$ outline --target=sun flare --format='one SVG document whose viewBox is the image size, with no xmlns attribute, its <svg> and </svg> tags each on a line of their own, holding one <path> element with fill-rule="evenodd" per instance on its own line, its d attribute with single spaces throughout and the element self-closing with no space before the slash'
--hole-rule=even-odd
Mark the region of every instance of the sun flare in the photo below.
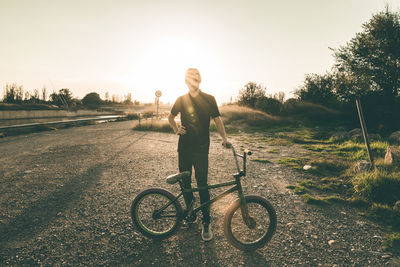
<svg viewBox="0 0 400 267">
<path fill-rule="evenodd" d="M 186 70 L 191 67 L 196 67 L 201 71 L 207 68 L 207 64 L 210 64 L 210 53 L 189 40 L 177 38 L 169 38 L 167 39 L 161 39 L 156 43 L 150 45 L 135 64 L 135 73 L 137 73 L 134 78 L 136 84 L 140 84 L 145 91 L 152 91 L 161 90 L 163 94 L 161 101 L 166 102 L 173 102 L 179 96 L 186 93 L 187 89 L 184 78 Z"/>
</svg>

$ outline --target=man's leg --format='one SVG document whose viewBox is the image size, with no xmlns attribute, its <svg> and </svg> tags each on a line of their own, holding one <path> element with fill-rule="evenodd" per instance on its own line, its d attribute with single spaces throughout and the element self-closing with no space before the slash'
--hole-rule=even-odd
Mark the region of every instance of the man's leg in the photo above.
<svg viewBox="0 0 400 267">
<path fill-rule="evenodd" d="M 192 174 L 192 165 L 193 165 L 191 153 L 179 152 L 178 154 L 179 168 L 179 172 L 188 171 Z M 184 193 L 183 196 L 185 201 L 186 207 L 190 207 L 189 206 L 193 200 L 193 193 Z M 191 189 L 191 176 L 186 179 L 183 180 L 181 186 L 186 189 Z"/>
<path fill-rule="evenodd" d="M 199 187 L 206 187 L 208 186 L 207 182 L 208 168 L 208 152 L 202 152 L 200 153 L 195 153 L 193 156 L 193 163 L 195 171 L 195 176 L 198 188 Z M 200 202 L 200 203 L 204 203 L 210 200 L 210 196 L 208 188 L 203 190 L 199 190 Z M 203 223 L 210 223 L 210 206 L 207 206 L 203 208 L 202 207 Z"/>
</svg>

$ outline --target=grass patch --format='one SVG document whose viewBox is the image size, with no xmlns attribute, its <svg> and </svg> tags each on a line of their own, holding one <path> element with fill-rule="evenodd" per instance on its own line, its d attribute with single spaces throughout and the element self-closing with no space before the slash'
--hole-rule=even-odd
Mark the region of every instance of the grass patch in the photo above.
<svg viewBox="0 0 400 267">
<path fill-rule="evenodd" d="M 142 121 L 140 124 L 136 124 L 133 128 L 133 130 L 142 131 L 147 131 L 166 132 L 173 132 L 172 128 L 170 126 L 168 121 L 150 120 L 144 120 L 146 121 Z"/>
<path fill-rule="evenodd" d="M 277 163 L 281 164 L 296 170 L 301 171 L 303 170 L 303 166 L 311 159 L 307 157 L 292 158 L 286 157 L 280 158 L 282 159 L 277 160 Z"/>
<path fill-rule="evenodd" d="M 393 229 L 398 230 L 400 230 L 400 212 L 394 210 L 391 206 L 387 205 L 374 203 L 369 208 L 364 214 L 367 217 L 375 221 L 385 225 L 389 226 Z"/>
<path fill-rule="evenodd" d="M 400 251 L 400 234 L 399 232 L 395 232 L 391 234 L 390 234 L 384 242 L 383 245 L 385 249 L 390 251 L 392 252 L 396 252 Z"/>
<path fill-rule="evenodd" d="M 328 201 L 324 200 L 323 198 L 317 197 L 312 196 L 308 194 L 303 194 L 302 197 L 303 201 L 308 204 L 319 205 L 324 205 L 328 204 Z"/>
<path fill-rule="evenodd" d="M 370 172 L 362 173 L 354 177 L 353 182 L 354 188 L 357 195 L 369 201 L 378 203 L 383 204 L 393 205 L 396 201 L 400 200 L 400 173 L 387 173 L 386 171 L 377 170 Z"/>
<path fill-rule="evenodd" d="M 266 151 L 269 153 L 276 153 L 276 154 L 280 152 L 280 150 L 278 149 L 273 149 Z"/>
<path fill-rule="evenodd" d="M 348 203 L 348 201 L 338 196 L 332 196 L 320 197 L 312 196 L 308 194 L 303 194 L 302 197 L 303 201 L 308 204 L 319 205 L 326 205 L 330 203 Z"/>
<path fill-rule="evenodd" d="M 272 163 L 272 162 L 264 158 L 255 158 L 250 160 L 253 161 L 263 163 Z"/>
<path fill-rule="evenodd" d="M 306 193 L 306 188 L 304 186 L 298 185 L 289 185 L 285 187 L 292 190 L 294 190 L 292 191 L 296 194 L 301 195 Z"/>
</svg>

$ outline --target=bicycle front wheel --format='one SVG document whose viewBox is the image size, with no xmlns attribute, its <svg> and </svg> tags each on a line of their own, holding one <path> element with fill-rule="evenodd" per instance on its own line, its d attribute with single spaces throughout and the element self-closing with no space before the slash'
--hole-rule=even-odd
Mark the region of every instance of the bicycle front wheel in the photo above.
<svg viewBox="0 0 400 267">
<path fill-rule="evenodd" d="M 244 210 L 239 200 L 233 203 L 226 212 L 224 220 L 224 233 L 229 242 L 235 247 L 241 250 L 255 250 L 264 246 L 272 237 L 275 232 L 277 222 L 276 213 L 272 205 L 264 198 L 260 196 L 251 195 L 245 197 L 247 204 L 248 216 L 249 214 L 251 222 L 246 224 L 242 215 L 242 210 Z"/>
<path fill-rule="evenodd" d="M 140 193 L 133 201 L 131 207 L 131 216 L 134 224 L 139 231 L 144 235 L 151 238 L 160 239 L 167 238 L 176 232 L 181 224 L 183 211 L 179 201 L 173 201 L 176 197 L 166 190 L 159 188 L 151 188 Z"/>
</svg>

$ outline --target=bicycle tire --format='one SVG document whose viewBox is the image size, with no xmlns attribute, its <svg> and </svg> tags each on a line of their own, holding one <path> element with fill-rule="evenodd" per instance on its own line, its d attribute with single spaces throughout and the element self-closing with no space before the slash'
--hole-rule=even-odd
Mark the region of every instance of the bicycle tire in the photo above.
<svg viewBox="0 0 400 267">
<path fill-rule="evenodd" d="M 233 202 L 225 214 L 224 223 L 224 233 L 228 241 L 236 248 L 244 251 L 255 250 L 265 246 L 266 243 L 271 239 L 275 232 L 277 223 L 277 218 L 275 210 L 271 204 L 263 197 L 254 195 L 245 196 L 250 216 L 255 220 L 257 226 L 252 229 L 250 229 L 245 223 L 241 215 L 240 200 Z"/>
<path fill-rule="evenodd" d="M 136 196 L 131 205 L 131 217 L 134 224 L 139 231 L 146 236 L 155 239 L 164 239 L 174 234 L 179 228 L 182 222 L 183 210 L 179 201 L 174 201 L 165 209 L 163 213 L 158 214 L 159 216 L 155 215 L 157 210 L 175 199 L 175 196 L 167 190 L 160 188 L 152 188 L 143 191 Z"/>
</svg>

